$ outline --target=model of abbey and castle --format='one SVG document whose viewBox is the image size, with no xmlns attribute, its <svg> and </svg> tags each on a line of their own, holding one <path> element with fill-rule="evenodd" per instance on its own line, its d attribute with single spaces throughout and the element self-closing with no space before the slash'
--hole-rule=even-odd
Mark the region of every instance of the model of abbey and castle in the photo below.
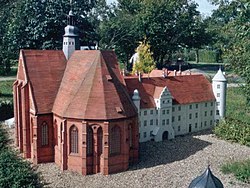
<svg viewBox="0 0 250 188">
<path fill-rule="evenodd" d="M 68 24 L 65 28 L 65 34 L 63 38 L 63 50 L 20 50 L 17 78 L 13 86 L 14 96 L 14 103 L 16 144 L 25 158 L 29 158 L 35 163 L 55 162 L 63 170 L 67 169 L 78 172 L 84 175 L 96 173 L 108 174 L 127 170 L 130 163 L 135 163 L 138 159 L 139 142 L 154 141 L 158 142 L 164 140 L 174 139 L 176 135 L 183 135 L 213 127 L 218 120 L 224 117 L 225 112 L 226 88 L 226 79 L 220 69 L 214 77 L 211 84 L 202 74 L 176 74 L 172 75 L 167 72 L 163 75 L 144 77 L 122 75 L 114 51 L 90 50 L 80 50 L 78 31 L 73 21 L 74 15 L 70 10 Z"/>
</svg>

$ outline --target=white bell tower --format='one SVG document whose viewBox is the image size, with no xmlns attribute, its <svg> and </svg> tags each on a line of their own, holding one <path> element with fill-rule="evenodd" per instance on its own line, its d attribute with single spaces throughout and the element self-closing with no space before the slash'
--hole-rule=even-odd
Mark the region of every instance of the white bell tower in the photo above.
<svg viewBox="0 0 250 188">
<path fill-rule="evenodd" d="M 63 51 L 67 60 L 69 59 L 72 54 L 75 50 L 79 50 L 80 49 L 79 38 L 78 29 L 75 25 L 74 20 L 74 15 L 72 11 L 71 9 L 68 15 L 68 24 L 65 28 L 65 33 L 63 37 Z"/>
</svg>

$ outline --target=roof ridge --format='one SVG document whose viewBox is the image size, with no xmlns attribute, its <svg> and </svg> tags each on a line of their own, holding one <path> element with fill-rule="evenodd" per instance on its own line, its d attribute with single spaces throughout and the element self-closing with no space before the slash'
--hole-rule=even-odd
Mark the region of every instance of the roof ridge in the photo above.
<svg viewBox="0 0 250 188">
<path fill-rule="evenodd" d="M 71 102 L 74 101 L 77 94 L 81 88 L 82 85 L 85 81 L 87 77 L 88 79 L 88 75 L 90 75 L 93 77 L 94 77 L 94 73 L 93 76 L 92 76 L 93 75 L 89 73 L 93 73 L 89 70 L 94 69 L 95 69 L 96 65 L 97 65 L 97 61 L 95 60 L 99 57 L 97 55 L 92 63 L 91 61 L 92 65 L 89 68 L 87 72 L 86 70 L 87 74 L 86 72 L 85 77 L 81 77 L 82 79 L 81 83 L 80 83 L 78 88 L 75 92 L 74 95 L 68 103 L 67 107 L 64 110 L 62 114 L 65 114 L 68 110 L 69 106 L 73 103 Z M 91 92 L 91 88 L 90 88 L 88 93 L 88 97 L 89 96 Z M 93 83 L 93 78 L 91 80 Z M 85 110 L 84 114 L 86 112 L 86 108 Z M 89 97 L 86 99 L 89 100 Z M 88 105 L 88 100 L 87 103 Z M 93 85 L 92 83 L 91 85 Z"/>
</svg>

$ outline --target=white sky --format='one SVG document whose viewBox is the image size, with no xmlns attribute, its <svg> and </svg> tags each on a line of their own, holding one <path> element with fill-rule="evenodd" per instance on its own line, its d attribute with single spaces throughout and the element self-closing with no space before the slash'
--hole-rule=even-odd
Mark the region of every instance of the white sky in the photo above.
<svg viewBox="0 0 250 188">
<path fill-rule="evenodd" d="M 216 7 L 212 5 L 206 0 L 194 0 L 195 2 L 199 4 L 198 10 L 202 13 L 200 14 L 210 15 L 212 10 L 216 8 Z M 115 2 L 117 0 L 107 0 L 107 3 Z"/>
</svg>

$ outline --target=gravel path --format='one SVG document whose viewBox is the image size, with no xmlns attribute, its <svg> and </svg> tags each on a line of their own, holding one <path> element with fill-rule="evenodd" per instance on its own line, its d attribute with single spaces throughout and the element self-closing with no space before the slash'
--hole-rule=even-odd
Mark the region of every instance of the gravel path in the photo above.
<svg viewBox="0 0 250 188">
<path fill-rule="evenodd" d="M 188 135 L 184 137 L 179 137 L 171 141 L 166 141 L 159 143 L 151 142 L 140 144 L 140 160 L 138 164 L 131 166 L 129 170 L 125 172 L 105 176 L 100 174 L 84 176 L 68 171 L 62 172 L 54 163 L 42 164 L 38 165 L 37 171 L 40 172 L 43 179 L 46 183 L 45 187 L 63 187 L 76 188 L 85 187 L 92 188 L 117 187 L 122 188 L 129 187 L 144 188 L 151 187 L 180 188 L 187 188 L 190 182 L 204 171 L 209 163 L 212 171 L 223 183 L 225 188 L 249 188 L 250 184 L 245 184 L 238 181 L 231 175 L 225 175 L 220 172 L 220 166 L 228 161 L 235 160 L 243 160 L 250 157 L 250 148 L 236 144 L 217 139 L 214 135 L 207 131 L 199 134 Z"/>
</svg>

